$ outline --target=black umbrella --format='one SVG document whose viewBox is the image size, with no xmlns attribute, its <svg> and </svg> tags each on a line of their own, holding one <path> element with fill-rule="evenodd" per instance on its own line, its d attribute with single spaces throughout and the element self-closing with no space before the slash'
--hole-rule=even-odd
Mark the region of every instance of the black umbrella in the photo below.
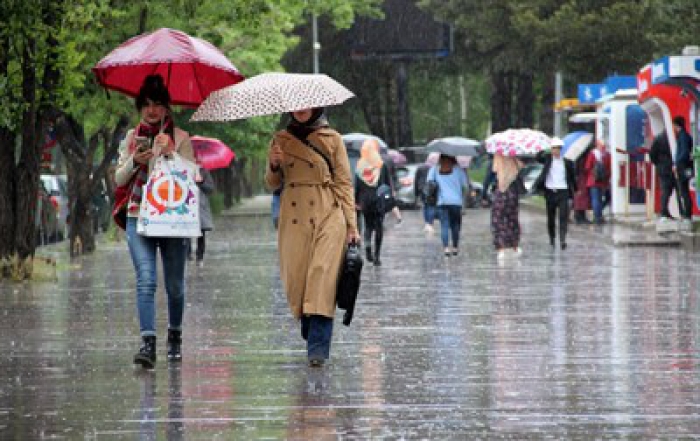
<svg viewBox="0 0 700 441">
<path fill-rule="evenodd" d="M 481 142 L 472 139 L 460 137 L 448 137 L 432 140 L 426 147 L 428 152 L 436 152 L 445 155 L 454 157 L 461 156 L 479 156 L 485 152 Z"/>
</svg>

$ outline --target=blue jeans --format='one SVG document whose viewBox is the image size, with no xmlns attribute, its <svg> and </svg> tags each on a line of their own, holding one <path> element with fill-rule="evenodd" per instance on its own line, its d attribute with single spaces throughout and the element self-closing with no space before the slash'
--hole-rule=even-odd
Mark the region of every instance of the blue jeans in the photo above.
<svg viewBox="0 0 700 441">
<path fill-rule="evenodd" d="M 155 324 L 156 320 L 155 303 L 155 295 L 157 287 L 157 276 L 156 249 L 160 248 L 164 274 L 165 286 L 168 302 L 168 328 L 174 330 L 181 330 L 184 312 L 185 296 L 185 273 L 187 246 L 189 239 L 183 238 L 152 238 L 139 235 L 136 231 L 137 227 L 137 219 L 129 216 L 126 227 L 126 233 L 129 249 L 136 274 L 137 290 L 137 304 L 141 336 L 156 336 Z"/>
<path fill-rule="evenodd" d="M 461 229 L 461 225 L 462 215 L 461 211 L 462 207 L 458 205 L 443 205 L 438 207 L 438 212 L 441 225 L 441 237 L 444 248 L 449 246 L 449 233 L 451 232 L 453 246 L 457 249 L 459 242 L 459 237 Z"/>
<path fill-rule="evenodd" d="M 435 206 L 428 205 L 424 203 L 423 206 L 423 216 L 425 224 L 427 224 L 432 225 L 436 216 L 435 214 L 436 208 Z"/>
<path fill-rule="evenodd" d="M 330 349 L 333 327 L 333 319 L 319 315 L 304 315 L 301 319 L 301 328 L 302 335 L 307 341 L 307 351 L 308 359 L 328 359 L 330 355 Z"/>
<path fill-rule="evenodd" d="M 591 201 L 592 208 L 594 213 L 594 217 L 596 221 L 603 221 L 603 195 L 606 190 L 598 187 L 590 187 L 589 189 Z"/>
</svg>

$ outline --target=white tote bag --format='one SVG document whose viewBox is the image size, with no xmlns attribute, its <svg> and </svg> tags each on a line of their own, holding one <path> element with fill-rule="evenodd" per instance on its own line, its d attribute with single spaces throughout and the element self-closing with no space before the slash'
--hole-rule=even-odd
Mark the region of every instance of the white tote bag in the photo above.
<svg viewBox="0 0 700 441">
<path fill-rule="evenodd" d="M 155 161 L 147 183 L 143 186 L 142 198 L 137 226 L 137 233 L 149 237 L 179 237 L 188 238 L 201 236 L 199 209 L 199 190 L 195 181 L 197 165 L 174 153 L 170 157 L 158 156 Z"/>
</svg>

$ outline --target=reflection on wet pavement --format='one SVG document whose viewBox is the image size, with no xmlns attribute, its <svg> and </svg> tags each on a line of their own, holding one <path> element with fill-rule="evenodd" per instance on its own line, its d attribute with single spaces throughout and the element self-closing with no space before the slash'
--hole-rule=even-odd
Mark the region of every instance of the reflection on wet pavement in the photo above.
<svg viewBox="0 0 700 441">
<path fill-rule="evenodd" d="M 232 439 L 467 439 L 471 438 L 556 439 L 629 438 L 691 438 L 700 436 L 700 369 L 698 365 L 698 276 L 694 254 L 668 247 L 615 248 L 590 231 L 572 226 L 567 252 L 549 248 L 542 214 L 522 212 L 524 256 L 498 263 L 491 247 L 488 211 L 476 210 L 465 213 L 460 256 L 443 258 L 438 238 L 423 236 L 419 213 L 408 212 L 400 229 L 388 219 L 382 268 L 366 267 L 360 301 L 352 326 L 336 325 L 331 362 L 322 369 L 308 369 L 298 327 L 289 314 L 276 267 L 275 236 L 268 219 L 221 218 L 209 238 L 205 267 L 190 267 L 182 363 L 168 365 L 165 356 L 164 294 L 159 292 L 159 360 L 154 372 L 139 371 L 130 364 L 138 345 L 133 274 L 125 243 L 101 243 L 99 253 L 72 263 L 59 253 L 59 284 L 1 285 L 0 439 L 150 439 L 191 440 Z"/>
</svg>

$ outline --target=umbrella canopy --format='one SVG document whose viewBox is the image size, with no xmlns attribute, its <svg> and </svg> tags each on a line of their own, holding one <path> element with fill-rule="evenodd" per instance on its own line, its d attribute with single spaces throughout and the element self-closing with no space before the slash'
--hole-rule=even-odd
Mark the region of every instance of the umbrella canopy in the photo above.
<svg viewBox="0 0 700 441">
<path fill-rule="evenodd" d="M 146 76 L 153 74 L 161 74 L 169 91 L 172 104 L 194 107 L 200 104 L 211 92 L 242 81 L 244 78 L 230 61 L 216 47 L 204 40 L 190 36 L 181 31 L 165 28 L 133 37 L 115 49 L 95 65 L 92 70 L 103 87 L 121 92 L 135 98 Z"/>
<path fill-rule="evenodd" d="M 388 155 L 392 160 L 394 164 L 399 166 L 402 165 L 406 164 L 408 162 L 406 156 L 402 153 L 397 150 L 393 149 L 388 149 Z"/>
<path fill-rule="evenodd" d="M 432 141 L 426 146 L 428 152 L 436 152 L 441 154 L 455 157 L 460 156 L 478 156 L 484 152 L 479 141 L 467 138 L 459 137 L 446 137 L 444 138 L 439 138 Z"/>
<path fill-rule="evenodd" d="M 508 130 L 494 134 L 485 141 L 487 152 L 493 154 L 500 154 L 506 156 L 529 156 L 536 155 L 538 152 L 549 149 L 551 141 L 549 137 L 542 132 L 530 129 L 508 129 Z"/>
<path fill-rule="evenodd" d="M 209 170 L 228 167 L 235 157 L 235 153 L 225 144 L 220 140 L 214 138 L 210 138 L 198 136 L 191 136 L 191 141 L 195 156 L 201 165 L 205 168 Z"/>
<path fill-rule="evenodd" d="M 585 131 L 577 131 L 570 133 L 563 138 L 563 144 L 562 153 L 566 159 L 569 159 L 573 161 L 577 160 L 580 155 L 586 150 L 593 140 L 593 134 Z"/>
<path fill-rule="evenodd" d="M 277 114 L 340 104 L 355 95 L 329 76 L 322 74 L 264 73 L 248 79 L 239 84 L 222 89 L 211 94 L 197 110 L 192 117 L 192 121 L 228 121 L 242 119 L 257 116 Z"/>
<path fill-rule="evenodd" d="M 350 133 L 342 135 L 343 142 L 345 143 L 346 149 L 351 150 L 360 151 L 363 143 L 368 139 L 374 139 L 378 141 L 380 148 L 380 154 L 387 155 L 389 150 L 388 145 L 385 141 L 378 137 L 374 135 L 361 133 Z"/>
<path fill-rule="evenodd" d="M 437 152 L 432 152 L 428 154 L 426 159 L 425 164 L 431 166 L 431 167 L 437 165 L 439 158 L 441 154 Z M 473 156 L 457 156 L 456 158 L 458 165 L 462 168 L 468 168 L 471 164 Z"/>
</svg>

